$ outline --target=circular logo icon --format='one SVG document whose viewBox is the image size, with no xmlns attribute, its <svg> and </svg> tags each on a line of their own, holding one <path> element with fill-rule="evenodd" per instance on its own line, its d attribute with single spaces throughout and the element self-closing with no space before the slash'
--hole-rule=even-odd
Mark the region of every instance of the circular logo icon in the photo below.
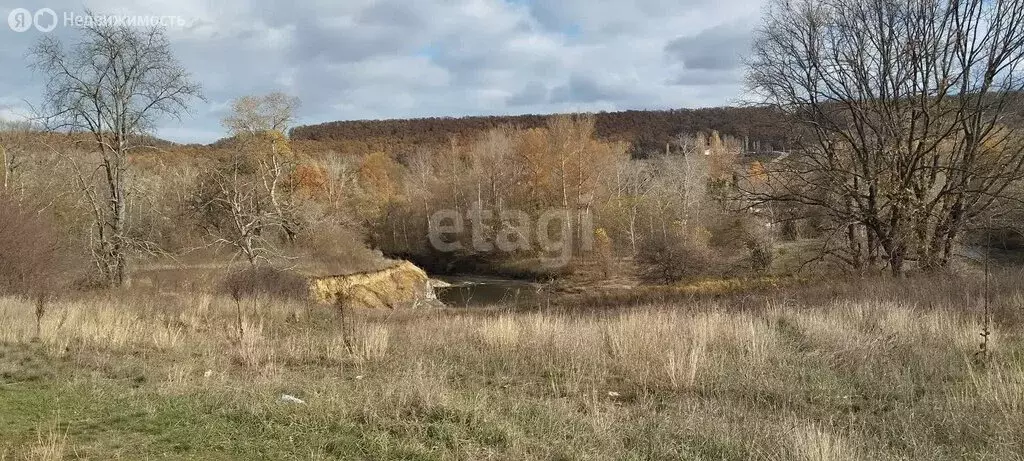
<svg viewBox="0 0 1024 461">
<path fill-rule="evenodd" d="M 11 11 L 8 17 L 8 24 L 11 29 L 16 32 L 24 32 L 32 27 L 33 15 L 29 10 L 22 8 L 16 8 Z"/>
<path fill-rule="evenodd" d="M 57 26 L 58 17 L 55 11 L 49 8 L 43 8 L 36 11 L 33 17 L 33 21 L 37 30 L 41 32 L 46 33 L 53 31 Z M 49 21 L 45 20 L 46 16 L 49 16 Z"/>
</svg>

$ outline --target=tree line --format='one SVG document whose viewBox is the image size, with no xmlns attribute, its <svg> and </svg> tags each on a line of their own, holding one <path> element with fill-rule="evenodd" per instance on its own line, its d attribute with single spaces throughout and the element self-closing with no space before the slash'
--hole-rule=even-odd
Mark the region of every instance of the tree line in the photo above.
<svg viewBox="0 0 1024 461">
<path fill-rule="evenodd" d="M 38 122 L 0 129 L 3 176 L 0 213 L 18 225 L 0 226 L 5 287 L 44 302 L 40 288 L 67 277 L 68 262 L 82 262 L 74 277 L 96 286 L 121 286 L 131 281 L 132 263 L 193 254 L 238 260 L 249 266 L 307 267 L 319 271 L 362 269 L 386 256 L 408 257 L 436 271 L 483 270 L 536 275 L 537 262 L 559 256 L 559 271 L 588 271 L 609 279 L 626 273 L 659 283 L 709 276 L 744 275 L 774 270 L 780 240 L 802 240 L 819 246 L 814 256 L 856 273 L 946 270 L 982 236 L 1019 230 L 1024 191 L 1024 141 L 1019 132 L 1024 54 L 1024 7 L 1020 2 L 977 0 L 928 3 L 880 0 L 852 4 L 830 0 L 773 3 L 756 38 L 748 71 L 751 89 L 764 99 L 766 107 L 562 115 L 333 123 L 292 129 L 300 103 L 278 92 L 236 98 L 223 121 L 226 139 L 211 146 L 173 146 L 148 136 L 159 120 L 181 116 L 202 97 L 201 89 L 174 57 L 163 30 L 104 25 L 85 27 L 74 44 L 45 36 L 29 54 L 46 85 Z M 540 226 L 554 215 L 557 226 Z"/>
<path fill-rule="evenodd" d="M 654 152 L 663 151 L 668 143 L 681 133 L 712 132 L 728 133 L 742 140 L 746 151 L 761 151 L 784 150 L 791 144 L 783 122 L 783 112 L 765 107 L 722 107 L 718 108 L 661 110 L 637 110 L 594 113 L 594 132 L 597 139 L 626 142 L 633 157 L 645 157 Z M 509 126 L 521 129 L 543 128 L 547 125 L 548 115 L 516 115 L 518 116 L 442 117 L 396 120 L 339 121 L 293 128 L 290 136 L 296 141 L 313 141 L 342 153 L 362 155 L 379 151 L 392 152 L 410 152 L 420 148 L 444 146 L 452 139 L 469 140 L 489 130 Z"/>
</svg>

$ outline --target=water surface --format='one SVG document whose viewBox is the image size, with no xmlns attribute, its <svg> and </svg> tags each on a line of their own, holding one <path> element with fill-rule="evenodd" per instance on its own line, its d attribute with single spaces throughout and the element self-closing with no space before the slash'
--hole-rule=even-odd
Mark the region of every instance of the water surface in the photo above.
<svg viewBox="0 0 1024 461">
<path fill-rule="evenodd" d="M 520 280 L 478 276 L 440 276 L 435 278 L 452 285 L 448 287 L 439 287 L 435 288 L 438 299 L 447 305 L 454 307 L 477 307 L 496 304 L 515 305 L 529 304 L 538 299 L 541 285 L 534 282 Z"/>
</svg>

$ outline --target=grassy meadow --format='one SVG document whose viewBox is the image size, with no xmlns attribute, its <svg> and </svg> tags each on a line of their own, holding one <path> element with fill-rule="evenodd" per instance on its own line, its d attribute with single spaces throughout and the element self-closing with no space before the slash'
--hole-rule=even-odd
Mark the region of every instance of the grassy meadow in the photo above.
<svg viewBox="0 0 1024 461">
<path fill-rule="evenodd" d="M 0 301 L 0 459 L 760 459 L 1022 459 L 1024 447 L 1024 337 L 1020 321 L 1024 298 L 1019 274 L 1005 274 L 993 282 L 989 354 L 977 354 L 983 323 L 981 281 L 974 279 L 918 279 L 908 283 L 879 280 L 812 285 L 766 293 L 687 297 L 611 307 L 556 305 L 544 308 L 351 312 L 296 302 L 257 298 L 240 301 L 207 293 L 109 292 L 54 302 L 37 327 L 33 304 L 14 299 Z M 282 401 L 282 393 L 304 400 L 304 404 Z"/>
</svg>

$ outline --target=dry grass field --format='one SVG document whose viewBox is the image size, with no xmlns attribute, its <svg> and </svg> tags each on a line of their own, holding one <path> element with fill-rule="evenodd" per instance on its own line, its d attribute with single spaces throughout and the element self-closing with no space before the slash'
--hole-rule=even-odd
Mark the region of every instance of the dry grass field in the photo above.
<svg viewBox="0 0 1024 461">
<path fill-rule="evenodd" d="M 1024 448 L 1024 337 L 1019 320 L 1024 301 L 1018 274 L 998 278 L 992 296 L 993 317 L 988 358 L 977 355 L 983 320 L 978 280 L 925 279 L 907 283 L 870 281 L 765 294 L 691 298 L 645 305 L 598 308 L 431 310 L 388 312 L 341 312 L 332 308 L 266 299 L 233 300 L 210 294 L 117 292 L 55 302 L 40 322 L 38 339 L 33 305 L 14 299 L 0 300 L 0 459 L 753 459 L 1022 459 Z M 283 394 L 302 399 L 304 404 L 281 400 Z"/>
</svg>

